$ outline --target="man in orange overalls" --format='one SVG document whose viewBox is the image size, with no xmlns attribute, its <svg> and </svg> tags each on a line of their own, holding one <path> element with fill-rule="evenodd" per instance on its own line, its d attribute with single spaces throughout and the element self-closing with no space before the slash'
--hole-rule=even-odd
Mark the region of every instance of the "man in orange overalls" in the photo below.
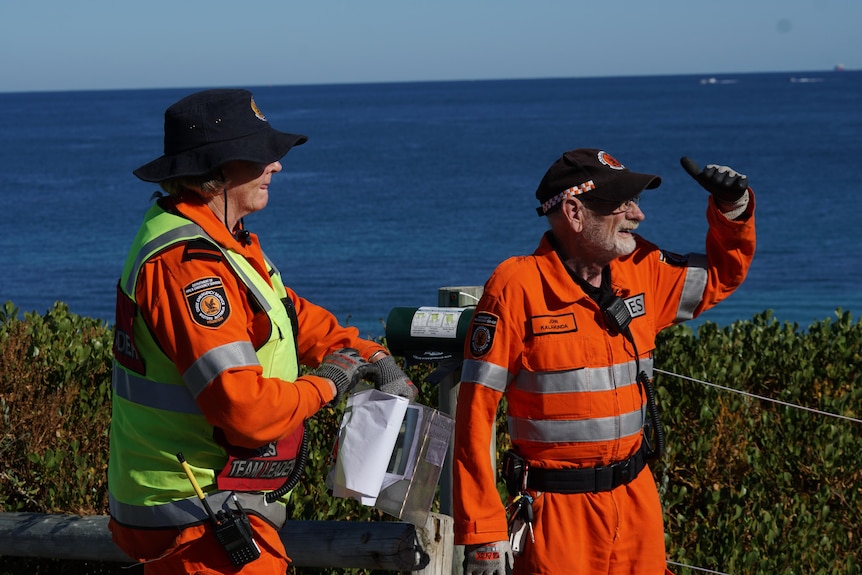
<svg viewBox="0 0 862 575">
<path fill-rule="evenodd" d="M 660 186 L 660 177 L 632 172 L 602 149 L 579 149 L 567 152 L 551 165 L 537 189 L 538 214 L 547 217 L 550 226 L 533 255 L 510 258 L 499 266 L 487 282 L 471 323 L 457 407 L 453 471 L 455 543 L 465 545 L 464 573 L 468 575 L 517 574 L 661 574 L 667 572 L 662 513 L 655 483 L 647 463 L 660 455 L 664 443 L 651 384 L 655 338 L 661 329 L 697 316 L 723 299 L 743 282 L 755 251 L 754 196 L 746 177 L 725 166 L 708 165 L 703 171 L 687 158 L 681 160 L 686 171 L 711 194 L 707 211 L 706 254 L 677 255 L 663 250 L 633 233 L 645 216 L 637 204 L 640 192 Z M 505 395 L 507 401 L 508 429 L 513 447 L 503 460 L 503 472 L 511 496 L 508 514 L 499 496 L 489 447 L 498 404 Z"/>
</svg>

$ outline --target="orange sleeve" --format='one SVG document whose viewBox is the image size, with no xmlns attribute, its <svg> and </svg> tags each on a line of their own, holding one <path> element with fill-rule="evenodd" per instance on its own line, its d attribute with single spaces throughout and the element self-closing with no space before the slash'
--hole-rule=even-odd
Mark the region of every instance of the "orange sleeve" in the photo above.
<svg viewBox="0 0 862 575">
<path fill-rule="evenodd" d="M 222 261 L 201 259 L 183 260 L 184 246 L 180 245 L 165 251 L 152 259 L 142 268 L 136 295 L 143 317 L 161 348 L 182 373 L 207 352 L 226 344 L 259 341 L 267 338 L 268 334 L 255 333 L 262 322 L 255 322 L 244 287 Z M 223 430 L 228 441 L 237 446 L 254 448 L 285 437 L 332 399 L 331 387 L 325 379 L 312 376 L 300 377 L 295 382 L 263 377 L 260 365 L 229 369 L 217 375 L 197 397 L 198 404 L 209 423 Z M 203 278 L 217 278 L 221 283 L 227 307 L 224 319 L 216 326 L 202 325 L 185 293 L 185 287 Z"/>
<path fill-rule="evenodd" d="M 706 253 L 681 256 L 661 249 L 642 238 L 638 238 L 639 250 L 628 259 L 628 265 L 611 264 L 617 281 L 624 286 L 634 286 L 646 290 L 647 308 L 654 311 L 655 333 L 669 326 L 698 316 L 727 298 L 744 281 L 754 257 L 756 242 L 754 215 L 754 195 L 749 188 L 750 198 L 747 210 L 742 219 L 730 221 L 718 210 L 710 196 L 706 215 L 709 227 L 706 237 Z M 690 282 L 690 266 L 705 270 L 702 281 Z M 646 260 L 633 266 L 633 260 Z"/>
<path fill-rule="evenodd" d="M 331 312 L 300 297 L 290 288 L 286 288 L 287 294 L 291 299 L 297 311 L 299 339 L 298 344 L 300 363 L 313 368 L 318 366 L 327 353 L 343 348 L 355 348 L 366 361 L 371 355 L 381 350 L 386 351 L 383 346 L 370 340 L 360 338 L 358 329 L 354 327 L 342 327 Z"/>
<path fill-rule="evenodd" d="M 465 381 L 460 384 L 455 421 L 456 429 L 454 439 L 453 464 L 453 488 L 454 544 L 466 545 L 500 541 L 508 538 L 507 523 L 504 506 L 496 487 L 496 461 L 491 461 L 490 448 L 495 417 L 501 394 L 481 385 Z"/>
<path fill-rule="evenodd" d="M 491 447 L 499 405 L 508 381 L 516 367 L 517 359 L 523 354 L 523 306 L 506 304 L 505 287 L 513 275 L 523 279 L 522 268 L 512 259 L 497 268 L 486 284 L 483 295 L 475 311 L 465 346 L 465 360 L 469 361 L 462 373 L 456 410 L 453 457 L 453 496 L 454 540 L 456 544 L 478 544 L 505 540 L 509 537 L 505 508 L 497 487 L 497 459 L 491 455 Z M 494 328 L 480 331 L 486 334 L 478 349 L 474 349 L 476 321 L 479 316 L 494 320 Z M 515 289 L 514 300 L 523 295 L 519 290 Z M 489 377 L 488 370 L 494 374 Z"/>
<path fill-rule="evenodd" d="M 730 295 L 743 281 L 753 260 L 756 246 L 754 209 L 755 211 L 755 200 L 753 191 L 749 188 L 749 204 L 743 219 L 729 220 L 716 207 L 712 196 L 709 197 L 709 206 L 707 210 L 707 219 L 709 223 L 706 245 L 706 253 L 709 267 L 708 282 L 701 307 L 696 311 L 696 315 L 712 307 Z"/>
</svg>

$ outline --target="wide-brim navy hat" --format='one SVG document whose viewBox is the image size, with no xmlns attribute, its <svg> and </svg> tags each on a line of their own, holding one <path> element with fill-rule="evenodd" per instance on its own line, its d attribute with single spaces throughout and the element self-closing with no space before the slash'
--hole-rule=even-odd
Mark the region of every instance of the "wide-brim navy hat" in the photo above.
<svg viewBox="0 0 862 575">
<path fill-rule="evenodd" d="M 655 175 L 632 172 L 607 152 L 597 149 L 575 149 L 565 153 L 551 165 L 538 186 L 535 194 L 541 205 L 537 209 L 538 216 L 543 216 L 568 197 L 578 196 L 583 194 L 587 197 L 612 202 L 622 202 L 632 199 L 644 190 L 657 188 L 661 183 L 661 178 Z"/>
<path fill-rule="evenodd" d="M 172 105 L 165 111 L 164 128 L 164 155 L 142 166 L 133 172 L 140 179 L 150 182 L 159 182 L 181 176 L 195 176 L 207 174 L 229 161 L 242 160 L 265 164 L 279 160 L 294 146 L 307 142 L 307 136 L 278 131 L 271 126 L 255 103 L 251 92 L 240 89 L 214 89 L 191 94 Z"/>
</svg>

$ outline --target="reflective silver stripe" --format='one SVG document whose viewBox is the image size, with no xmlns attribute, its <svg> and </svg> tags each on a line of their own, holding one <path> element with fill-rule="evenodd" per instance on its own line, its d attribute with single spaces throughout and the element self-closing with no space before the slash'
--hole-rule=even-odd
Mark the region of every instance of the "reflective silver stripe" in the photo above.
<svg viewBox="0 0 862 575">
<path fill-rule="evenodd" d="M 539 420 L 519 418 L 510 416 L 508 420 L 508 427 L 512 441 L 527 441 L 545 443 L 594 442 L 616 440 L 639 433 L 642 428 L 645 414 L 645 410 L 637 410 L 617 417 L 597 418 L 578 420 Z"/>
<path fill-rule="evenodd" d="M 675 321 L 677 322 L 689 320 L 693 318 L 695 310 L 702 301 L 708 278 L 708 260 L 704 254 L 688 254 L 688 265 L 684 284 Z"/>
<path fill-rule="evenodd" d="M 153 251 L 167 246 L 176 241 L 190 238 L 202 235 L 207 238 L 210 238 L 199 225 L 190 223 L 171 230 L 165 233 L 161 234 L 145 244 L 138 253 L 130 274 L 126 279 L 126 284 L 124 288 L 125 293 L 131 294 L 134 299 L 134 286 L 137 279 L 137 273 L 141 266 L 149 257 Z"/>
<path fill-rule="evenodd" d="M 483 361 L 467 359 L 463 362 L 461 380 L 473 382 L 495 390 L 500 392 L 504 392 L 511 378 L 508 370 L 498 365 Z"/>
<path fill-rule="evenodd" d="M 198 224 L 190 223 L 171 230 L 160 235 L 147 242 L 138 253 L 130 275 L 126 280 L 125 293 L 134 295 L 133 291 L 137 276 L 137 272 L 152 253 L 181 240 L 190 239 L 196 237 L 202 237 L 209 240 L 221 251 L 229 265 L 241 278 L 249 291 L 254 295 L 264 312 L 268 313 L 271 309 L 271 305 L 245 271 L 235 264 L 228 251 L 214 240 Z"/>
<path fill-rule="evenodd" d="M 264 312 L 269 313 L 272 308 L 269 302 L 252 279 L 237 262 L 232 259 L 229 253 L 220 246 L 218 246 L 219 248 L 225 256 L 227 261 L 235 272 L 242 280 L 248 290 L 252 293 Z"/>
<path fill-rule="evenodd" d="M 279 274 L 279 271 L 275 265 L 269 258 L 266 253 L 262 252 L 265 263 L 269 266 L 270 269 L 269 274 L 270 276 L 274 275 Z"/>
<path fill-rule="evenodd" d="M 523 370 L 514 378 L 513 385 L 516 390 L 541 394 L 550 393 L 591 392 L 609 391 L 635 383 L 637 362 L 632 360 L 623 363 L 601 368 L 585 368 L 556 372 L 535 372 Z M 641 358 L 639 367 L 651 377 L 653 369 L 653 358 Z"/>
<path fill-rule="evenodd" d="M 247 341 L 239 341 L 214 348 L 208 351 L 195 361 L 182 376 L 187 387 L 195 399 L 202 392 L 211 381 L 226 370 L 237 367 L 259 366 L 260 363 L 252 343 Z"/>
<path fill-rule="evenodd" d="M 191 414 L 201 414 L 200 409 L 186 386 L 180 385 L 173 385 L 150 380 L 131 374 L 118 366 L 114 364 L 112 379 L 113 389 L 117 395 L 131 402 L 147 407 L 173 412 Z"/>
<path fill-rule="evenodd" d="M 109 503 L 110 513 L 119 523 L 129 526 L 148 528 L 159 528 L 182 527 L 209 520 L 208 515 L 200 500 L 196 496 L 181 500 L 153 506 L 141 506 L 122 503 L 109 494 Z M 236 496 L 243 509 L 264 517 L 280 528 L 286 520 L 286 507 L 278 502 L 267 504 L 264 499 L 264 495 L 260 493 L 247 493 L 237 492 Z M 235 508 L 231 498 L 232 492 L 216 492 L 207 494 L 207 501 L 216 514 L 220 508 L 226 510 Z"/>
</svg>

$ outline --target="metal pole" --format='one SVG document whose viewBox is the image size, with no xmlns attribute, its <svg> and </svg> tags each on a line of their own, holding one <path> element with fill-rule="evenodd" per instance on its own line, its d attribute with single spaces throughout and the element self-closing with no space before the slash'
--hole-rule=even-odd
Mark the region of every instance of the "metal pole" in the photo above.
<svg viewBox="0 0 862 575">
<path fill-rule="evenodd" d="M 438 288 L 438 307 L 472 307 L 477 304 L 483 292 L 483 286 L 458 286 Z M 461 363 L 458 367 L 444 377 L 440 382 L 438 388 L 438 402 L 439 410 L 454 417 L 457 410 L 457 401 L 461 375 Z M 453 515 L 453 489 L 452 482 L 453 442 L 450 443 L 441 473 L 440 484 L 440 514 Z M 453 545 L 451 575 L 461 575 L 464 556 L 464 545 Z M 490 460 L 496 474 L 496 425 L 492 429 L 490 449 Z"/>
</svg>

